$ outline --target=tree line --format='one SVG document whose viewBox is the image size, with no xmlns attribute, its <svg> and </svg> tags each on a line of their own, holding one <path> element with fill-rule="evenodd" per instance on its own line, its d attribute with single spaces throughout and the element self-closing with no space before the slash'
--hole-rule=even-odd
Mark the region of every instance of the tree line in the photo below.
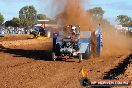
<svg viewBox="0 0 132 88">
<path fill-rule="evenodd" d="M 7 22 L 3 23 L 4 22 L 4 18 L 2 14 L 0 14 L 0 25 L 2 25 L 2 24 L 6 26 L 6 27 L 10 26 L 15 27 L 30 27 L 28 28 L 32 27 L 32 25 L 36 23 L 37 20 L 43 19 L 47 19 L 46 16 L 47 15 L 41 14 L 37 14 L 37 11 L 34 6 L 30 5 L 32 6 L 25 6 L 20 9 L 19 13 L 19 17 L 18 18 L 16 17 L 11 18 L 13 19 L 6 21 Z"/>
<path fill-rule="evenodd" d="M 13 17 L 11 20 L 7 21 L 4 23 L 2 22 L 4 22 L 4 18 L 2 14 L 0 14 L 0 25 L 4 24 L 7 28 L 8 26 L 19 27 L 24 27 L 28 28 L 33 27 L 31 26 L 37 22 L 37 20 L 44 19 L 49 19 L 45 16 L 47 15 L 42 14 L 38 14 L 37 11 L 33 5 L 29 6 L 25 6 L 20 9 L 19 13 L 19 17 L 17 18 L 18 17 Z M 124 26 L 132 26 L 132 22 L 131 21 L 132 19 L 126 15 L 119 15 L 118 17 L 117 15 L 116 21 L 120 24 Z M 90 13 L 97 18 L 102 19 L 105 12 L 101 7 L 95 7 L 86 11 Z"/>
<path fill-rule="evenodd" d="M 19 17 L 17 18 L 18 17 L 14 17 L 10 20 L 5 22 L 4 24 L 7 28 L 8 26 L 19 27 L 29 27 L 27 28 L 33 27 L 31 26 L 37 22 L 37 20 L 44 19 L 49 19 L 45 16 L 47 15 L 41 14 L 37 14 L 37 11 L 34 6 L 30 5 L 32 6 L 25 6 L 20 9 L 19 13 Z M 87 10 L 87 12 L 89 12 L 93 14 L 93 16 L 95 16 L 99 18 L 102 18 L 104 13 L 104 10 L 100 7 L 95 7 L 95 8 Z M 2 25 L 4 21 L 4 19 L 3 15 L 0 14 L 0 25 Z"/>
<path fill-rule="evenodd" d="M 118 15 L 116 20 L 118 23 L 118 24 L 128 27 L 128 26 L 132 26 L 132 18 L 126 15 Z"/>
</svg>

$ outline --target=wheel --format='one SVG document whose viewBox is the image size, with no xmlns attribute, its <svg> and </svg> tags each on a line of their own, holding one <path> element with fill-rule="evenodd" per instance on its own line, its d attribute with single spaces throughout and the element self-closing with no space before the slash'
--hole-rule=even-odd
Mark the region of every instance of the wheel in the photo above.
<svg viewBox="0 0 132 88">
<path fill-rule="evenodd" d="M 79 53 L 79 62 L 83 61 L 82 60 L 82 53 Z"/>
<path fill-rule="evenodd" d="M 55 54 L 56 56 L 60 56 L 61 55 L 60 50 L 60 45 L 61 44 L 57 43 L 55 49 Z"/>
<path fill-rule="evenodd" d="M 55 61 L 56 60 L 54 51 L 52 54 L 52 60 Z"/>
<path fill-rule="evenodd" d="M 86 59 L 90 58 L 91 52 L 90 46 L 88 46 L 84 54 L 83 53 L 83 58 Z"/>
<path fill-rule="evenodd" d="M 46 37 L 50 38 L 51 36 L 50 35 L 50 31 L 48 31 L 47 30 Z"/>
<path fill-rule="evenodd" d="M 34 34 L 34 38 L 37 38 L 37 32 L 32 33 Z"/>
</svg>

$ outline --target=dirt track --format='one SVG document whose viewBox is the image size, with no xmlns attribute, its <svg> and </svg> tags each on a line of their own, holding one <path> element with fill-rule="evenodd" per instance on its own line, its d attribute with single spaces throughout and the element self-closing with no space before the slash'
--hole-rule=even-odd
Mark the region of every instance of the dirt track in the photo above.
<svg viewBox="0 0 132 88">
<path fill-rule="evenodd" d="M 7 41 L 5 41 L 3 37 L 0 43 L 0 63 L 1 61 L 0 68 L 0 88 L 54 88 L 52 87 L 62 88 L 66 87 L 67 88 L 82 88 L 80 85 L 79 81 L 82 77 L 80 72 L 83 67 L 88 73 L 88 75 L 90 79 L 96 79 L 103 78 L 104 74 L 110 70 L 112 68 L 118 65 L 118 63 L 124 60 L 129 54 L 130 53 L 127 53 L 109 56 L 103 56 L 100 58 L 93 58 L 86 60 L 79 64 L 77 59 L 75 59 L 67 60 L 67 62 L 63 61 L 54 61 L 56 62 L 51 61 L 51 52 L 52 40 L 50 39 L 26 39 L 30 36 L 26 36 L 22 38 L 24 39 L 14 38 L 8 39 L 12 41 L 5 40 Z"/>
</svg>

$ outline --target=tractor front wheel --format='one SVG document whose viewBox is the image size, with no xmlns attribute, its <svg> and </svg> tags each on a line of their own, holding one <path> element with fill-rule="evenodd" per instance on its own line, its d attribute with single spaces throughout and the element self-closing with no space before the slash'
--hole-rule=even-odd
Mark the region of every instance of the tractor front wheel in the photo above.
<svg viewBox="0 0 132 88">
<path fill-rule="evenodd" d="M 82 53 L 79 53 L 79 62 L 83 61 L 82 60 Z"/>
</svg>

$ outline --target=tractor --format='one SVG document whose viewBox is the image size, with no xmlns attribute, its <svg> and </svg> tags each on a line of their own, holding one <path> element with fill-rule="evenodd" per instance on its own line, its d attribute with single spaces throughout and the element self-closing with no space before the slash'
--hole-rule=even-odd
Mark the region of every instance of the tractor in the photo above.
<svg viewBox="0 0 132 88">
<path fill-rule="evenodd" d="M 96 32 L 94 32 L 94 36 L 92 32 L 91 34 L 91 31 L 80 31 L 80 26 L 78 25 L 67 25 L 69 26 L 65 26 L 62 31 L 60 31 L 57 33 L 53 33 L 53 43 L 52 56 L 52 60 L 54 61 L 59 58 L 60 58 L 64 59 L 63 58 L 67 60 L 68 59 L 73 58 L 75 57 L 79 59 L 79 63 L 80 62 L 84 59 L 90 58 L 91 54 L 92 56 L 93 51 L 96 51 L 96 55 L 97 53 L 99 57 L 100 55 L 100 54 L 102 46 L 102 42 L 101 42 L 102 40 L 100 34 L 101 36 L 100 29 L 100 24 Z M 91 40 L 95 40 L 93 45 L 92 44 L 93 41 Z M 93 47 L 91 46 L 95 46 L 95 48 L 91 48 Z M 94 38 L 91 37 L 93 36 Z M 95 50 L 92 50 L 93 49 Z"/>
<path fill-rule="evenodd" d="M 34 38 L 37 38 L 41 36 L 48 37 L 50 37 L 50 32 L 49 27 L 46 26 L 46 23 L 50 21 L 48 20 L 38 20 L 38 24 L 34 25 L 34 27 L 35 27 L 33 32 L 34 36 Z"/>
</svg>

